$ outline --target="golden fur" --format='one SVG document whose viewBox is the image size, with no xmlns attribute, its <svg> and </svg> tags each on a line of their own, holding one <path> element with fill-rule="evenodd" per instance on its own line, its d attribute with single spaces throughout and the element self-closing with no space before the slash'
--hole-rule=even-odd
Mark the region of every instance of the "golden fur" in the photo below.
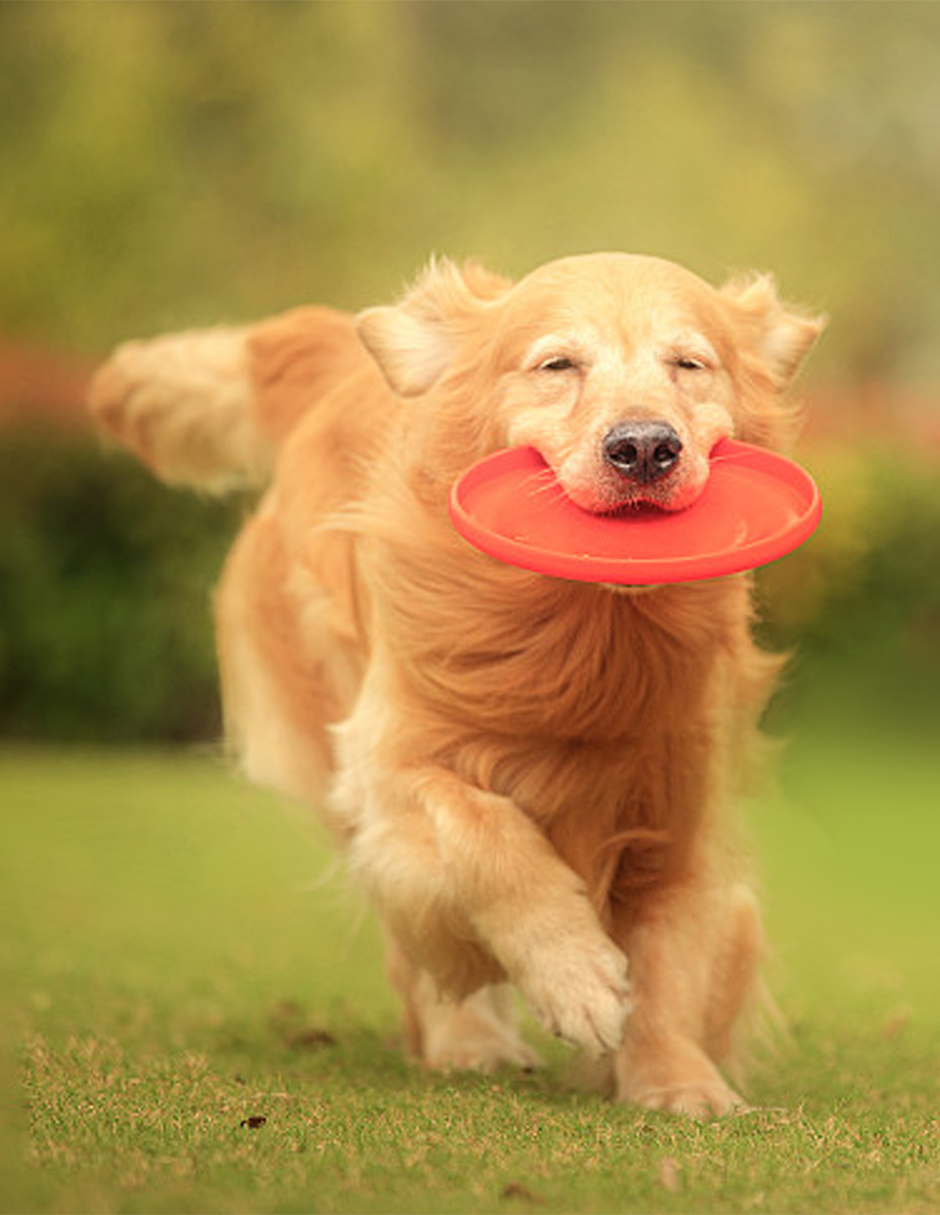
<svg viewBox="0 0 940 1215">
<path fill-rule="evenodd" d="M 762 943 L 757 910 L 737 854 L 729 809 L 779 663 L 751 642 L 750 580 L 747 575 L 634 591 L 549 578 L 501 564 L 465 544 L 447 520 L 451 482 L 472 461 L 500 447 L 529 442 L 543 453 L 572 497 L 587 509 L 604 510 L 643 497 L 678 510 L 702 491 L 712 444 L 724 434 L 779 447 L 793 431 L 794 414 L 780 398 L 821 325 L 781 304 L 769 278 L 749 278 L 715 290 L 687 271 L 659 259 L 607 254 L 562 259 L 513 284 L 473 265 L 434 264 L 399 304 L 350 317 L 327 309 L 302 309 L 252 327 L 183 334 L 122 348 L 97 377 L 91 400 L 99 419 L 166 479 L 209 488 L 271 480 L 230 555 L 216 601 L 226 729 L 250 776 L 322 807 L 382 920 L 389 942 L 389 973 L 404 999 L 409 1044 L 428 1065 L 487 1068 L 535 1061 L 513 1024 L 502 983 L 513 982 L 546 1026 L 607 1061 L 618 1098 L 689 1113 L 726 1112 L 741 1101 L 718 1072 L 753 981 Z M 604 463 L 600 447 L 611 426 L 635 419 L 664 420 L 682 439 L 681 465 L 662 484 L 637 490 Z"/>
</svg>

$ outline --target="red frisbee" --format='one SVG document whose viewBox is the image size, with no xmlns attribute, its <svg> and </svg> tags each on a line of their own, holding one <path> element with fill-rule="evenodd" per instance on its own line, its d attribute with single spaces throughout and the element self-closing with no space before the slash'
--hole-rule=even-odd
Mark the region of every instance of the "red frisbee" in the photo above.
<svg viewBox="0 0 940 1215">
<path fill-rule="evenodd" d="M 819 523 L 822 509 L 820 495 L 812 478 L 800 465 L 762 448 L 732 440 L 721 440 L 712 452 L 710 477 L 701 495 L 689 508 L 671 513 L 649 505 L 609 514 L 594 514 L 579 508 L 561 489 L 554 474 L 536 450 L 528 446 L 503 450 L 473 465 L 452 486 L 450 516 L 458 532 L 478 549 L 500 560 L 532 571 L 573 580 L 630 585 L 645 585 L 706 579 L 751 569 L 782 557 L 807 540 Z"/>
</svg>

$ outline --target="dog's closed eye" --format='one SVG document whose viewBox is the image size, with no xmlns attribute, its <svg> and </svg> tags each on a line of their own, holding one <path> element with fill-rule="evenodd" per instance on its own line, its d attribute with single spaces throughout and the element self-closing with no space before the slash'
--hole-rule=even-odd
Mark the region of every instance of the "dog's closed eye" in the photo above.
<svg viewBox="0 0 940 1215">
<path fill-rule="evenodd" d="M 569 357 L 562 355 L 557 355 L 549 358 L 541 362 L 538 366 L 538 371 L 557 372 L 569 371 L 577 369 L 577 364 Z"/>
</svg>

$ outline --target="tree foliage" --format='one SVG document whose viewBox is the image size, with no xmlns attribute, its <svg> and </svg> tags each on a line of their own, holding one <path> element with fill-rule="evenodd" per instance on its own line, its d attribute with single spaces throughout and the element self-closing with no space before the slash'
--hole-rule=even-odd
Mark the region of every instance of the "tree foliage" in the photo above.
<svg viewBox="0 0 940 1215">
<path fill-rule="evenodd" d="M 393 293 L 432 251 L 484 257 L 512 274 L 559 253 L 607 246 L 660 253 L 689 263 L 711 278 L 752 266 L 777 270 L 787 293 L 828 308 L 836 319 L 822 358 L 832 374 L 921 377 L 937 369 L 933 329 L 940 310 L 940 286 L 930 268 L 940 183 L 940 145 L 936 138 L 940 6 L 913 2 L 820 4 L 767 0 L 759 4 L 674 2 L 386 2 L 187 4 L 93 2 L 86 4 L 4 5 L 0 11 L 0 261 L 0 324 L 93 348 L 129 333 L 230 316 L 249 317 L 313 298 L 360 306 Z"/>
</svg>

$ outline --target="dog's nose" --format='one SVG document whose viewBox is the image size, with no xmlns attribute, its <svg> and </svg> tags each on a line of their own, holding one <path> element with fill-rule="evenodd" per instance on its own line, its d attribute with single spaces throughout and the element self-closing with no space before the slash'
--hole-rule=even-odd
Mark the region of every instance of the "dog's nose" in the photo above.
<svg viewBox="0 0 940 1215">
<path fill-rule="evenodd" d="M 622 477 L 640 484 L 650 484 L 666 476 L 678 462 L 683 446 L 678 434 L 669 424 L 659 421 L 637 421 L 618 424 L 603 439 L 604 458 Z"/>
</svg>

